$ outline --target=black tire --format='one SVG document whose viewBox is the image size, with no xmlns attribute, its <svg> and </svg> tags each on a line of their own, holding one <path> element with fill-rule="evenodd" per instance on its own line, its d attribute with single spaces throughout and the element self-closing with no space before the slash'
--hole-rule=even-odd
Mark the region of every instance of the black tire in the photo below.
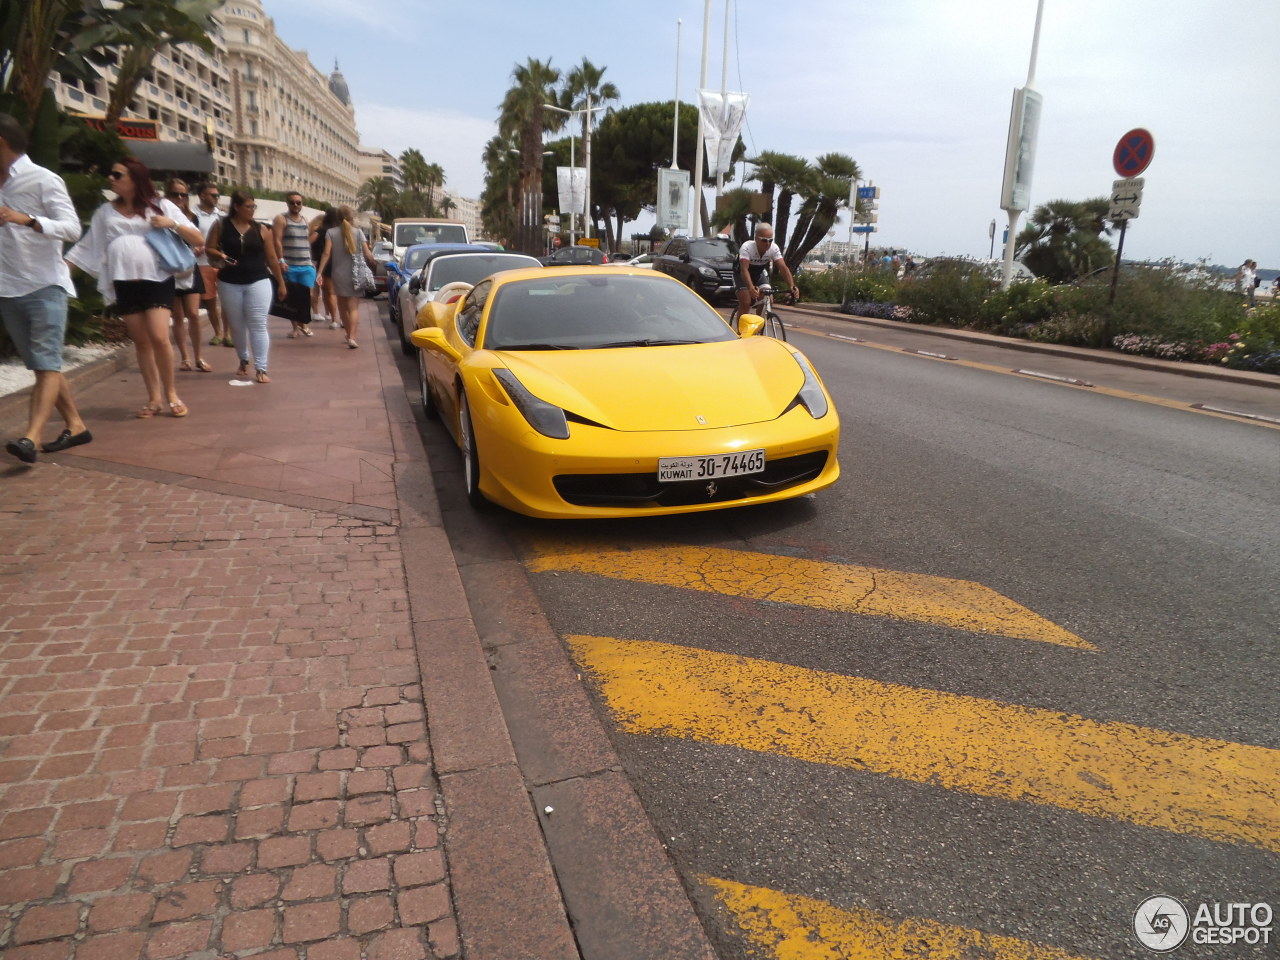
<svg viewBox="0 0 1280 960">
<path fill-rule="evenodd" d="M 763 331 L 765 335 L 781 340 L 785 342 L 787 338 L 785 327 L 780 317 L 772 311 L 768 311 L 765 316 L 766 323 Z"/>
<path fill-rule="evenodd" d="M 459 445 L 463 457 L 464 483 L 467 497 L 472 506 L 476 508 L 483 507 L 486 501 L 479 488 L 480 465 L 469 409 L 469 404 L 464 390 L 459 388 Z"/>
<path fill-rule="evenodd" d="M 425 362 L 425 351 L 419 350 L 418 363 L 420 383 L 420 393 L 425 415 L 428 419 L 439 420 L 439 410 L 432 395 L 426 373 Z"/>
</svg>

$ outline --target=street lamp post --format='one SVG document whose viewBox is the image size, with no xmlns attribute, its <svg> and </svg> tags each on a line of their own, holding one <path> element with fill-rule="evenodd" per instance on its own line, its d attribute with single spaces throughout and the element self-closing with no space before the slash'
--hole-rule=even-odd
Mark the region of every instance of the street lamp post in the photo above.
<svg viewBox="0 0 1280 960">
<path fill-rule="evenodd" d="M 577 116 L 585 117 L 583 132 L 585 177 L 584 200 L 584 237 L 589 237 L 591 232 L 590 201 L 591 170 L 590 159 L 590 117 L 593 112 L 606 109 L 603 105 L 592 108 L 590 93 L 586 94 L 586 104 L 584 108 L 576 109 L 563 108 L 546 102 L 543 107 L 568 115 L 572 124 Z M 570 170 L 574 169 L 574 138 L 572 132 L 570 136 L 571 150 L 571 163 Z M 571 246 L 576 236 L 571 225 Z M 571 223 L 574 213 L 570 211 Z"/>
</svg>

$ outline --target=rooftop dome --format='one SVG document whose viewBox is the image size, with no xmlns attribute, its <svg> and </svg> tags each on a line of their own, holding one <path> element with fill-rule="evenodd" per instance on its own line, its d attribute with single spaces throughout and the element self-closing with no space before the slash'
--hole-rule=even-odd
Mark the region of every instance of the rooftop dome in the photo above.
<svg viewBox="0 0 1280 960">
<path fill-rule="evenodd" d="M 349 89 L 344 77 L 340 71 L 337 61 L 335 59 L 335 67 L 329 79 L 328 84 L 330 91 L 346 106 L 351 104 Z"/>
</svg>

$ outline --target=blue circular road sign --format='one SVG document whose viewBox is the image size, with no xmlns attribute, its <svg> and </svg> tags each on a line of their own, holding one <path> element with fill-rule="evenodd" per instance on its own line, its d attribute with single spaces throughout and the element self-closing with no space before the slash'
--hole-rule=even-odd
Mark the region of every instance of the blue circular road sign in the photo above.
<svg viewBox="0 0 1280 960">
<path fill-rule="evenodd" d="M 1118 175 L 1125 178 L 1137 177 L 1146 169 L 1154 155 L 1154 138 L 1150 132 L 1142 128 L 1137 128 L 1128 132 L 1119 140 L 1113 155 L 1113 167 Z"/>
</svg>

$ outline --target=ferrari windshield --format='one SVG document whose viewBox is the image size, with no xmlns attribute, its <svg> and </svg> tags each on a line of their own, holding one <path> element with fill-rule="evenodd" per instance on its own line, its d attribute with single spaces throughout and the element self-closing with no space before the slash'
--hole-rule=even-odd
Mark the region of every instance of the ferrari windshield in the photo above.
<svg viewBox="0 0 1280 960">
<path fill-rule="evenodd" d="M 486 253 L 462 254 L 440 257 L 431 264 L 427 282 L 427 290 L 435 292 L 450 282 L 463 282 L 473 285 L 493 273 L 505 270 L 540 266 L 536 259 L 520 254 Z"/>
<path fill-rule="evenodd" d="M 737 337 L 721 317 L 692 291 L 663 277 L 620 275 L 603 272 L 589 276 L 557 274 L 500 285 L 489 308 L 484 344 L 485 349 L 592 349 L 631 346 L 652 346 L 729 341 Z"/>
</svg>

